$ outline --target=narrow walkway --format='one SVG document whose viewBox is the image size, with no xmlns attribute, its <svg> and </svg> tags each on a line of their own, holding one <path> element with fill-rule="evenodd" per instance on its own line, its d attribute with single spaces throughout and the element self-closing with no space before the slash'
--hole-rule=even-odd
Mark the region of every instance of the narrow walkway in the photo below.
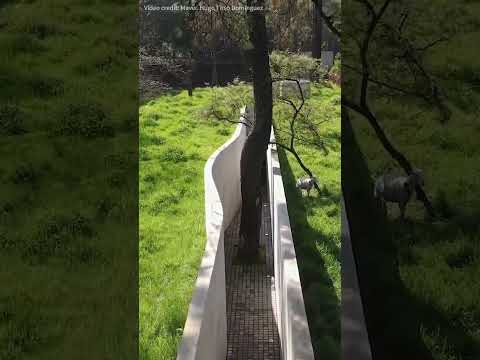
<svg viewBox="0 0 480 360">
<path fill-rule="evenodd" d="M 240 219 L 240 213 L 236 216 L 225 233 L 226 288 L 227 296 L 227 360 L 280 360 L 280 342 L 276 318 L 277 314 L 274 281 L 273 254 L 270 215 L 270 209 L 265 189 L 263 193 L 261 237 L 260 244 L 265 247 L 266 259 L 266 264 L 245 265 L 233 263 L 238 249 L 241 244 L 238 234 Z"/>
</svg>

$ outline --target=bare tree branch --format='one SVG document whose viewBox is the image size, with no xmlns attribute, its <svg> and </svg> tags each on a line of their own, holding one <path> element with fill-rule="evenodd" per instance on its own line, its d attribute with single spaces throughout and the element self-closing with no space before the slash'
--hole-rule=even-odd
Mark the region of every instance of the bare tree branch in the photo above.
<svg viewBox="0 0 480 360">
<path fill-rule="evenodd" d="M 311 170 L 305 165 L 296 151 L 295 148 L 290 147 L 284 144 L 276 142 L 269 142 L 269 144 L 278 146 L 292 154 L 296 159 L 301 168 L 312 178 L 314 176 Z M 321 193 L 321 190 L 316 181 L 315 180 L 314 185 L 316 189 L 319 194 Z"/>
<path fill-rule="evenodd" d="M 427 44 L 421 47 L 417 48 L 414 49 L 417 51 L 424 51 L 431 48 L 441 42 L 449 41 L 450 39 L 449 37 L 443 36 L 439 38 L 435 40 L 434 40 Z"/>
<path fill-rule="evenodd" d="M 410 175 L 413 171 L 413 167 L 404 155 L 396 149 L 380 125 L 377 119 L 371 110 L 367 102 L 368 89 L 368 85 L 371 81 L 370 74 L 370 69 L 368 59 L 368 51 L 371 38 L 381 18 L 390 4 L 391 0 L 386 0 L 377 13 L 368 0 L 355 0 L 363 4 L 371 15 L 371 19 L 360 49 L 360 55 L 362 67 L 361 74 L 361 88 L 359 104 L 342 94 L 342 105 L 351 109 L 365 117 L 375 132 L 377 137 L 385 149 L 399 165 L 403 168 L 406 173 Z M 434 208 L 423 190 L 418 184 L 416 187 L 417 198 L 423 202 L 428 213 L 433 217 L 435 216 Z"/>
</svg>

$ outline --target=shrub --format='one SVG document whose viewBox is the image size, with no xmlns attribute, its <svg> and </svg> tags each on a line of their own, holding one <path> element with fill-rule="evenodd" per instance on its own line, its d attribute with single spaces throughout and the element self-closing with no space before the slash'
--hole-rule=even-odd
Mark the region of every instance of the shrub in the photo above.
<svg viewBox="0 0 480 360">
<path fill-rule="evenodd" d="M 225 122 L 225 119 L 232 121 L 239 121 L 240 111 L 246 104 L 253 104 L 253 94 L 252 87 L 247 85 L 243 82 L 235 79 L 233 83 L 225 87 L 217 88 L 212 89 L 213 93 L 207 107 L 201 109 L 200 118 L 213 121 L 211 122 L 212 126 L 217 126 L 221 121 Z"/>
<path fill-rule="evenodd" d="M 277 78 L 285 78 L 308 79 L 312 81 L 321 81 L 325 76 L 325 69 L 322 67 L 319 59 L 315 59 L 305 55 L 296 54 L 288 52 L 274 51 L 270 57 L 270 61 L 272 77 Z"/>
</svg>

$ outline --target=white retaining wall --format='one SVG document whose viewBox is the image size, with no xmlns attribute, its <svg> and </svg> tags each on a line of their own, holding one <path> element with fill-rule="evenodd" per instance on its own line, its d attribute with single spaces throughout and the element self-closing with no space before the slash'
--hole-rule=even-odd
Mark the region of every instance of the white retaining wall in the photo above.
<svg viewBox="0 0 480 360">
<path fill-rule="evenodd" d="M 358 280 L 356 263 L 351 242 L 349 226 L 343 196 L 341 201 L 342 239 L 341 260 L 342 266 L 342 304 L 341 308 L 342 314 L 341 318 L 342 358 L 345 359 L 368 360 L 372 360 L 371 348 L 365 321 L 363 306 Z"/>
<path fill-rule="evenodd" d="M 279 313 L 278 325 L 282 349 L 282 360 L 314 360 L 313 349 L 305 309 L 301 285 L 288 213 L 286 200 L 276 146 L 271 144 L 267 151 L 267 163 L 273 236 L 275 283 Z M 275 140 L 272 128 L 271 141 Z"/>
<path fill-rule="evenodd" d="M 205 213 L 207 240 L 204 255 L 200 267 L 181 342 L 177 355 L 177 360 L 225 360 L 227 351 L 227 332 L 224 240 L 224 230 L 231 222 L 241 205 L 240 170 L 240 157 L 246 137 L 246 129 L 243 124 L 239 124 L 233 136 L 208 159 L 204 169 L 205 189 Z"/>
</svg>

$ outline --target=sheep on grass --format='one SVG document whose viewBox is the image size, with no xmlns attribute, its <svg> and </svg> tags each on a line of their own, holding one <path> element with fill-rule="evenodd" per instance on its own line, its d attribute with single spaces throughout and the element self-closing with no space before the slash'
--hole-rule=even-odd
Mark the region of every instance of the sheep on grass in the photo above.
<svg viewBox="0 0 480 360">
<path fill-rule="evenodd" d="M 413 169 L 412 173 L 408 176 L 401 176 L 389 174 L 384 174 L 375 180 L 374 191 L 374 197 L 383 201 L 381 202 L 386 202 L 397 203 L 400 210 L 401 218 L 405 219 L 405 210 L 406 206 L 410 200 L 416 186 L 423 186 L 424 184 L 423 172 L 419 169 Z"/>
<path fill-rule="evenodd" d="M 307 196 L 309 196 L 309 194 L 312 189 L 318 181 L 316 177 L 315 176 L 309 177 L 311 176 L 305 176 L 300 178 L 299 178 L 296 183 L 296 188 L 299 189 L 303 193 L 304 190 L 307 191 Z"/>
</svg>

